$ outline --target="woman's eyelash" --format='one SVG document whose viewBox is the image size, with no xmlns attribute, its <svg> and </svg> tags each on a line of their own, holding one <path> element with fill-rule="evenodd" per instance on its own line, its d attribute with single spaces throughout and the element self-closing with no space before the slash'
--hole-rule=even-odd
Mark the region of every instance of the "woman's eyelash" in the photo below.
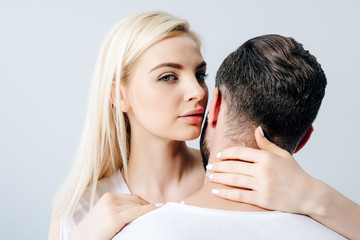
<svg viewBox="0 0 360 240">
<path fill-rule="evenodd" d="M 174 81 L 178 80 L 177 76 L 175 74 L 171 73 L 167 74 L 165 74 L 159 77 L 158 80 L 159 81 L 166 83 L 174 82 Z M 197 72 L 196 74 L 195 72 L 196 79 L 200 82 L 204 82 L 208 76 L 208 74 L 204 72 Z"/>
<path fill-rule="evenodd" d="M 175 74 L 166 74 L 162 76 L 157 80 L 164 82 L 171 82 L 175 80 L 177 80 L 177 78 Z"/>
<path fill-rule="evenodd" d="M 201 81 L 205 81 L 208 76 L 208 74 L 204 72 L 200 72 L 196 73 L 196 78 Z"/>
</svg>

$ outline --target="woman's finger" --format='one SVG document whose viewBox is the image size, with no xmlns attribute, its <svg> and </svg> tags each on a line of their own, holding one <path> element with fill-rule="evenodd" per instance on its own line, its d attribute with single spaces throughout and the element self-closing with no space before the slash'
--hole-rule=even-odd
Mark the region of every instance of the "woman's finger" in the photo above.
<svg viewBox="0 0 360 240">
<path fill-rule="evenodd" d="M 255 138 L 258 146 L 261 150 L 265 150 L 267 151 L 283 157 L 287 158 L 290 156 L 291 158 L 291 154 L 287 151 L 279 147 L 271 142 L 261 133 L 262 131 L 260 125 L 259 127 L 255 129 Z"/>
<path fill-rule="evenodd" d="M 116 195 L 118 201 L 120 201 L 120 204 L 124 202 L 124 201 L 137 203 L 142 205 L 149 204 L 149 202 L 148 202 L 142 198 L 138 195 L 132 194 L 115 194 L 115 197 Z"/>
<path fill-rule="evenodd" d="M 137 218 L 157 208 L 154 204 L 145 204 L 147 205 L 136 206 L 138 207 L 133 207 L 127 210 L 123 210 L 118 212 L 116 216 L 116 221 L 112 223 L 116 230 L 113 232 L 112 237 L 122 230 L 123 227 Z"/>
<path fill-rule="evenodd" d="M 124 225 L 131 222 L 137 218 L 145 214 L 158 208 L 153 204 L 145 204 L 147 205 L 136 206 L 124 211 L 120 211 L 118 215 L 118 218 L 120 222 L 125 223 Z M 119 231 L 121 230 L 120 228 Z"/>
<path fill-rule="evenodd" d="M 241 161 L 242 160 L 237 161 L 233 161 L 229 160 L 230 161 L 225 161 L 215 162 L 208 165 L 207 168 L 208 172 L 213 172 L 232 173 L 242 174 L 246 175 L 253 176 L 254 173 L 256 169 L 256 165 L 252 163 Z"/>
<path fill-rule="evenodd" d="M 145 205 L 149 205 L 147 204 L 143 204 L 129 203 L 131 204 L 126 204 L 118 205 L 114 206 L 114 210 L 118 212 L 125 211 L 127 210 L 135 207 L 139 207 Z"/>
<path fill-rule="evenodd" d="M 215 196 L 223 198 L 229 200 L 237 202 L 250 203 L 256 205 L 256 194 L 258 194 L 254 191 L 241 189 L 213 189 L 212 192 Z"/>
<path fill-rule="evenodd" d="M 252 177 L 244 175 L 239 174 L 219 173 L 208 173 L 207 175 L 206 173 L 206 178 L 210 180 L 210 181 L 229 186 L 237 187 L 238 188 L 255 189 L 256 185 L 256 179 Z"/>
<path fill-rule="evenodd" d="M 239 146 L 232 146 L 234 147 L 227 148 L 222 151 L 218 157 L 223 161 L 230 160 L 239 160 L 254 163 L 256 163 L 265 158 L 267 153 L 263 151 L 257 149 Z"/>
</svg>

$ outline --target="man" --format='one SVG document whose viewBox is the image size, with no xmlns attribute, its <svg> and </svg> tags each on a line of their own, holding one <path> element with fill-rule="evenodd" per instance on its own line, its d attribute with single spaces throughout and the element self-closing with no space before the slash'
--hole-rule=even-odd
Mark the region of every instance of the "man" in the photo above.
<svg viewBox="0 0 360 240">
<path fill-rule="evenodd" d="M 205 163 L 209 160 L 210 165 L 220 159 L 217 153 L 226 148 L 239 144 L 248 147 L 257 148 L 254 132 L 261 138 L 260 131 L 271 141 L 286 150 L 291 154 L 300 149 L 310 137 L 312 130 L 312 123 L 316 116 L 325 93 L 326 79 L 324 72 L 314 57 L 293 39 L 275 35 L 266 35 L 249 40 L 225 59 L 218 71 L 216 78 L 216 86 L 210 106 L 208 116 L 201 139 L 201 149 Z M 182 203 L 168 203 L 164 206 L 139 218 L 122 230 L 114 239 L 138 239 L 142 238 L 153 239 L 343 239 L 341 236 L 306 216 L 266 210 L 256 206 L 243 203 L 234 202 L 216 197 L 219 192 L 215 183 L 211 182 L 213 175 L 209 174 L 201 190 L 188 198 Z M 244 176 L 244 180 L 252 190 L 252 180 L 250 176 Z M 248 163 L 244 158 L 243 167 L 247 169 Z M 257 126 L 262 126 L 257 131 Z"/>
</svg>

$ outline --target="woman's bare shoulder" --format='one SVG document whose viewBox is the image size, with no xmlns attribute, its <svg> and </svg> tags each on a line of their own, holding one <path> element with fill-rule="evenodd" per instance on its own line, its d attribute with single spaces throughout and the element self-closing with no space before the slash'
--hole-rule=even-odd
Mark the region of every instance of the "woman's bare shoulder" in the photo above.
<svg viewBox="0 0 360 240">
<path fill-rule="evenodd" d="M 61 217 L 53 217 L 51 220 L 49 228 L 48 236 L 48 240 L 59 240 L 60 238 L 60 227 Z"/>
</svg>

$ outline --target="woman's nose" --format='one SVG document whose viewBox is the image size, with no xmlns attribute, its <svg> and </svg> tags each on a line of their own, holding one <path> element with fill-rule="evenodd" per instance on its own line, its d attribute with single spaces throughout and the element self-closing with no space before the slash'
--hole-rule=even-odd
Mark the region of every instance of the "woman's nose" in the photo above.
<svg viewBox="0 0 360 240">
<path fill-rule="evenodd" d="M 193 78 L 189 79 L 188 84 L 185 85 L 185 91 L 184 100 L 187 101 L 192 101 L 196 100 L 199 101 L 203 100 L 207 93 L 207 87 L 205 83 L 201 84 L 198 81 L 195 76 Z"/>
</svg>

